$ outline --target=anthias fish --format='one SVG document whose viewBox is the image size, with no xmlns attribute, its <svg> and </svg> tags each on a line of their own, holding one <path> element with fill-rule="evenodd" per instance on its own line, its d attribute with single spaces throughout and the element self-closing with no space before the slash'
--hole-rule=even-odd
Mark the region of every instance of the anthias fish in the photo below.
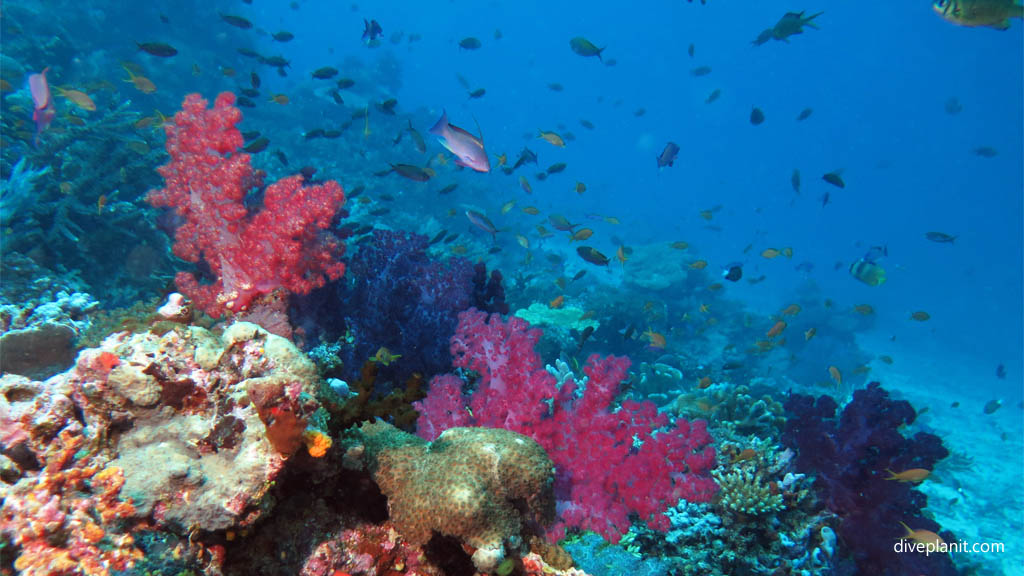
<svg viewBox="0 0 1024 576">
<path fill-rule="evenodd" d="M 445 110 L 437 123 L 430 129 L 430 133 L 436 136 L 443 147 L 456 156 L 455 164 L 471 168 L 478 172 L 490 172 L 490 163 L 481 138 L 477 137 L 458 127 L 449 123 Z"/>
</svg>

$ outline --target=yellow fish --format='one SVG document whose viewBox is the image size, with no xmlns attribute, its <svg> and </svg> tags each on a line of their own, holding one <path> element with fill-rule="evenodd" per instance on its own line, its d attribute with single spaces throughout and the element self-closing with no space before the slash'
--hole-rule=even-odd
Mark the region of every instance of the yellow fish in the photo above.
<svg viewBox="0 0 1024 576">
<path fill-rule="evenodd" d="M 557 147 L 565 147 L 565 142 L 561 136 L 554 132 L 548 132 L 541 130 L 539 133 L 539 138 L 543 139 L 553 145 Z"/>
<path fill-rule="evenodd" d="M 516 201 L 512 200 L 514 201 L 509 201 L 504 204 L 501 209 L 501 213 L 503 214 L 507 214 L 514 206 Z"/>
<path fill-rule="evenodd" d="M 862 258 L 852 263 L 850 267 L 850 274 L 858 280 L 870 286 L 876 287 L 882 285 L 886 280 L 886 273 L 885 269 L 873 262 Z"/>
<path fill-rule="evenodd" d="M 520 187 L 528 194 L 532 194 L 532 187 L 529 182 L 525 176 L 520 175 L 519 178 Z"/>
<path fill-rule="evenodd" d="M 649 329 L 649 330 L 643 333 L 643 335 L 648 337 L 649 341 L 649 347 L 657 349 L 664 349 L 667 343 L 665 336 L 657 332 L 655 332 Z"/>
<path fill-rule="evenodd" d="M 912 529 L 904 523 L 900 522 L 901 526 L 906 530 L 906 534 L 900 537 L 900 539 L 906 539 L 927 545 L 932 544 L 937 548 L 940 546 L 945 544 L 944 540 L 937 534 L 931 531 L 922 529 Z"/>
<path fill-rule="evenodd" d="M 1010 18 L 1024 18 L 1024 6 L 1016 0 L 933 0 L 933 9 L 942 19 L 957 25 L 967 27 L 989 27 L 1001 30 L 1010 28 Z"/>
<path fill-rule="evenodd" d="M 128 73 L 130 77 L 124 81 L 133 84 L 136 89 L 146 94 L 154 93 L 157 89 L 154 83 L 146 77 L 136 73 L 126 65 L 121 65 Z"/>
<path fill-rule="evenodd" d="M 841 373 L 837 367 L 833 366 L 828 366 L 828 372 L 830 376 L 835 382 L 837 387 L 842 386 L 842 377 Z"/>
<path fill-rule="evenodd" d="M 376 353 L 370 359 L 370 361 L 378 363 L 388 367 L 390 363 L 402 357 L 399 355 L 393 354 L 385 347 L 380 347 Z"/>
<path fill-rule="evenodd" d="M 95 104 L 91 98 L 85 93 L 78 90 L 58 88 L 57 89 L 61 96 L 65 97 L 81 109 L 88 111 L 94 111 L 97 109 Z"/>
<path fill-rule="evenodd" d="M 919 483 L 925 480 L 930 474 L 930 470 L 919 468 L 913 468 L 897 473 L 889 469 L 886 471 L 891 475 L 885 480 L 894 480 L 903 483 L 909 482 L 914 483 Z"/>
<path fill-rule="evenodd" d="M 570 242 L 577 241 L 583 241 L 589 239 L 593 235 L 593 231 L 589 228 L 583 228 L 576 231 L 570 236 Z"/>
</svg>

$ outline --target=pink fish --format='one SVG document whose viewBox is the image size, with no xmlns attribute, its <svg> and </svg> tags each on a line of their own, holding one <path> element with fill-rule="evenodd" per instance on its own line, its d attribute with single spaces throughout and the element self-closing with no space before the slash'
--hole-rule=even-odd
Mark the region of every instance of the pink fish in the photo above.
<svg viewBox="0 0 1024 576">
<path fill-rule="evenodd" d="M 456 156 L 456 164 L 467 167 L 479 172 L 489 172 L 490 166 L 488 157 L 481 139 L 456 126 L 449 123 L 445 110 L 437 123 L 430 129 L 430 133 L 435 135 L 442 146 Z"/>
<path fill-rule="evenodd" d="M 29 75 L 29 85 L 34 104 L 33 119 L 37 125 L 36 137 L 37 143 L 39 134 L 46 130 L 54 118 L 56 114 L 48 84 L 46 77 L 46 72 L 50 69 L 46 66 L 41 73 Z"/>
</svg>

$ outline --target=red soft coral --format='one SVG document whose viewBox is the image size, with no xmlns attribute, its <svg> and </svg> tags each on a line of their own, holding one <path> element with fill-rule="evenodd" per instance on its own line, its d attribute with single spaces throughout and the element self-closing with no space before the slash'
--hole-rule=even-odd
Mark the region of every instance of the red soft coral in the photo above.
<svg viewBox="0 0 1024 576">
<path fill-rule="evenodd" d="M 544 447 L 558 469 L 559 513 L 564 524 L 555 527 L 553 535 L 560 535 L 565 526 L 594 530 L 615 543 L 629 527 L 629 514 L 636 514 L 655 529 L 666 530 L 669 522 L 663 512 L 681 499 L 700 502 L 709 500 L 717 488 L 708 474 L 714 463 L 714 452 L 705 422 L 679 419 L 673 424 L 649 402 L 624 401 L 618 409 L 611 408 L 630 365 L 628 358 L 591 356 L 583 369 L 588 379 L 581 395 L 572 379 L 560 387 L 533 349 L 542 333 L 517 317 L 505 322 L 498 316 L 471 309 L 460 314 L 458 329 L 450 344 L 455 366 L 480 373 L 477 389 L 469 398 L 470 415 L 458 380 L 449 375 L 434 379 L 428 399 L 416 404 L 421 414 L 418 424 L 419 434 L 431 440 L 447 427 L 469 424 L 510 429 L 530 436 Z"/>
<path fill-rule="evenodd" d="M 212 109 L 207 109 L 207 102 L 197 94 L 188 95 L 173 123 L 166 126 L 169 163 L 157 169 L 165 180 L 165 187 L 148 193 L 148 199 L 153 206 L 173 208 L 183 221 L 175 233 L 174 254 L 190 263 L 205 260 L 216 281 L 203 285 L 192 273 L 180 272 L 175 279 L 180 290 L 211 316 L 218 317 L 226 310 L 239 311 L 255 298 L 279 288 L 295 293 L 305 293 L 343 275 L 345 265 L 336 259 L 344 252 L 344 244 L 325 232 L 345 198 L 339 183 L 330 181 L 321 185 L 303 186 L 302 176 L 287 177 L 266 188 L 261 211 L 250 216 L 244 201 L 249 190 L 262 185 L 262 180 L 251 167 L 249 154 L 239 152 L 244 140 L 236 126 L 242 118 L 231 93 L 220 93 Z"/>
</svg>

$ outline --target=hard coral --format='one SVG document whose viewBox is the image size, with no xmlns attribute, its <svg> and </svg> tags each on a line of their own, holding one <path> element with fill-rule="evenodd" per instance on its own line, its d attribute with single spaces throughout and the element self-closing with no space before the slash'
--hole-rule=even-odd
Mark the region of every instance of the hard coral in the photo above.
<svg viewBox="0 0 1024 576">
<path fill-rule="evenodd" d="M 0 415 L 3 423 L 5 452 L 15 458 L 20 467 L 4 477 L 3 505 L 0 509 L 0 535 L 13 546 L 14 568 L 26 576 L 47 576 L 53 574 L 107 576 L 113 570 L 127 570 L 141 555 L 130 534 L 131 518 L 137 513 L 131 501 L 121 493 L 124 482 L 123 470 L 109 465 L 106 456 L 86 447 L 87 436 L 72 412 L 69 386 L 55 377 L 45 384 L 5 375 L 0 381 Z"/>
<path fill-rule="evenodd" d="M 841 518 L 837 532 L 849 555 L 839 573 L 877 574 L 883 576 L 906 574 L 952 575 L 957 573 L 948 554 L 898 554 L 892 544 L 903 535 L 901 521 L 915 528 L 939 533 L 947 543 L 956 539 L 923 513 L 928 498 L 911 484 L 889 481 L 887 470 L 901 471 L 916 468 L 932 470 L 937 462 L 948 455 L 939 437 L 922 431 L 909 438 L 901 433 L 900 428 L 914 423 L 917 414 L 908 402 L 893 400 L 878 382 L 872 382 L 864 389 L 855 391 L 852 400 L 837 415 L 838 405 L 830 396 L 821 396 L 816 400 L 809 396 L 793 394 L 785 404 L 788 413 L 783 442 L 798 452 L 796 463 L 801 470 L 816 473 L 814 488 L 828 510 Z"/>
<path fill-rule="evenodd" d="M 580 395 L 573 379 L 557 387 L 555 377 L 546 371 L 534 347 L 542 333 L 515 317 L 505 322 L 498 316 L 471 309 L 461 314 L 459 326 L 451 345 L 455 366 L 481 374 L 476 391 L 467 399 L 451 377 L 436 378 L 428 398 L 416 406 L 422 415 L 417 425 L 421 435 L 431 436 L 457 423 L 509 429 L 534 438 L 548 452 L 557 467 L 559 512 L 566 525 L 595 530 L 614 542 L 630 527 L 629 514 L 637 514 L 655 528 L 664 530 L 669 523 L 662 513 L 681 498 L 707 502 L 717 487 L 707 474 L 716 459 L 704 421 L 675 420 L 674 426 L 648 402 L 623 401 L 619 408 L 612 408 L 630 364 L 627 358 L 590 356 L 584 369 L 587 376 L 586 388 Z"/>
<path fill-rule="evenodd" d="M 75 368 L 44 383 L 2 380 L 11 389 L 0 412 L 4 424 L 13 423 L 10 440 L 28 444 L 21 473 L 25 480 L 39 477 L 38 462 L 49 462 L 43 451 L 47 440 L 63 429 L 79 446 L 88 445 L 108 463 L 123 471 L 121 494 L 132 497 L 135 517 L 152 516 L 157 527 L 184 532 L 197 526 L 210 531 L 254 522 L 270 504 L 263 498 L 292 452 L 301 446 L 305 422 L 317 406 L 313 396 L 318 380 L 315 368 L 291 343 L 248 323 L 235 323 L 218 336 L 198 327 L 179 327 L 162 335 L 117 333 L 104 341 L 101 348 L 82 351 Z M 96 482 L 111 480 L 101 474 Z"/>
<path fill-rule="evenodd" d="M 434 533 L 456 537 L 475 549 L 472 560 L 480 571 L 493 571 L 508 558 L 523 554 L 530 531 L 552 523 L 555 513 L 553 464 L 537 443 L 519 434 L 501 429 L 452 428 L 431 443 L 381 422 L 365 424 L 353 432 L 347 460 L 350 466 L 367 468 L 388 500 L 392 521 L 405 538 L 416 544 L 426 544 Z"/>
<path fill-rule="evenodd" d="M 175 233 L 174 254 L 190 263 L 204 259 L 215 277 L 212 284 L 202 284 L 193 274 L 182 272 L 175 278 L 180 290 L 211 316 L 218 317 L 226 310 L 236 311 L 246 308 L 254 298 L 280 288 L 301 295 L 343 275 L 345 266 L 337 260 L 345 247 L 335 238 L 324 235 L 345 198 L 341 187 L 333 180 L 320 185 L 304 186 L 301 175 L 280 180 L 264 189 L 262 210 L 251 216 L 244 202 L 250 189 L 262 185 L 261 178 L 252 170 L 249 154 L 239 152 L 244 140 L 236 126 L 242 119 L 241 113 L 234 105 L 234 94 L 224 92 L 218 96 L 212 110 L 198 94 L 189 94 L 172 122 L 166 125 L 169 162 L 158 169 L 165 180 L 165 188 L 151 191 L 147 197 L 154 206 L 173 208 L 184 221 Z"/>
</svg>

